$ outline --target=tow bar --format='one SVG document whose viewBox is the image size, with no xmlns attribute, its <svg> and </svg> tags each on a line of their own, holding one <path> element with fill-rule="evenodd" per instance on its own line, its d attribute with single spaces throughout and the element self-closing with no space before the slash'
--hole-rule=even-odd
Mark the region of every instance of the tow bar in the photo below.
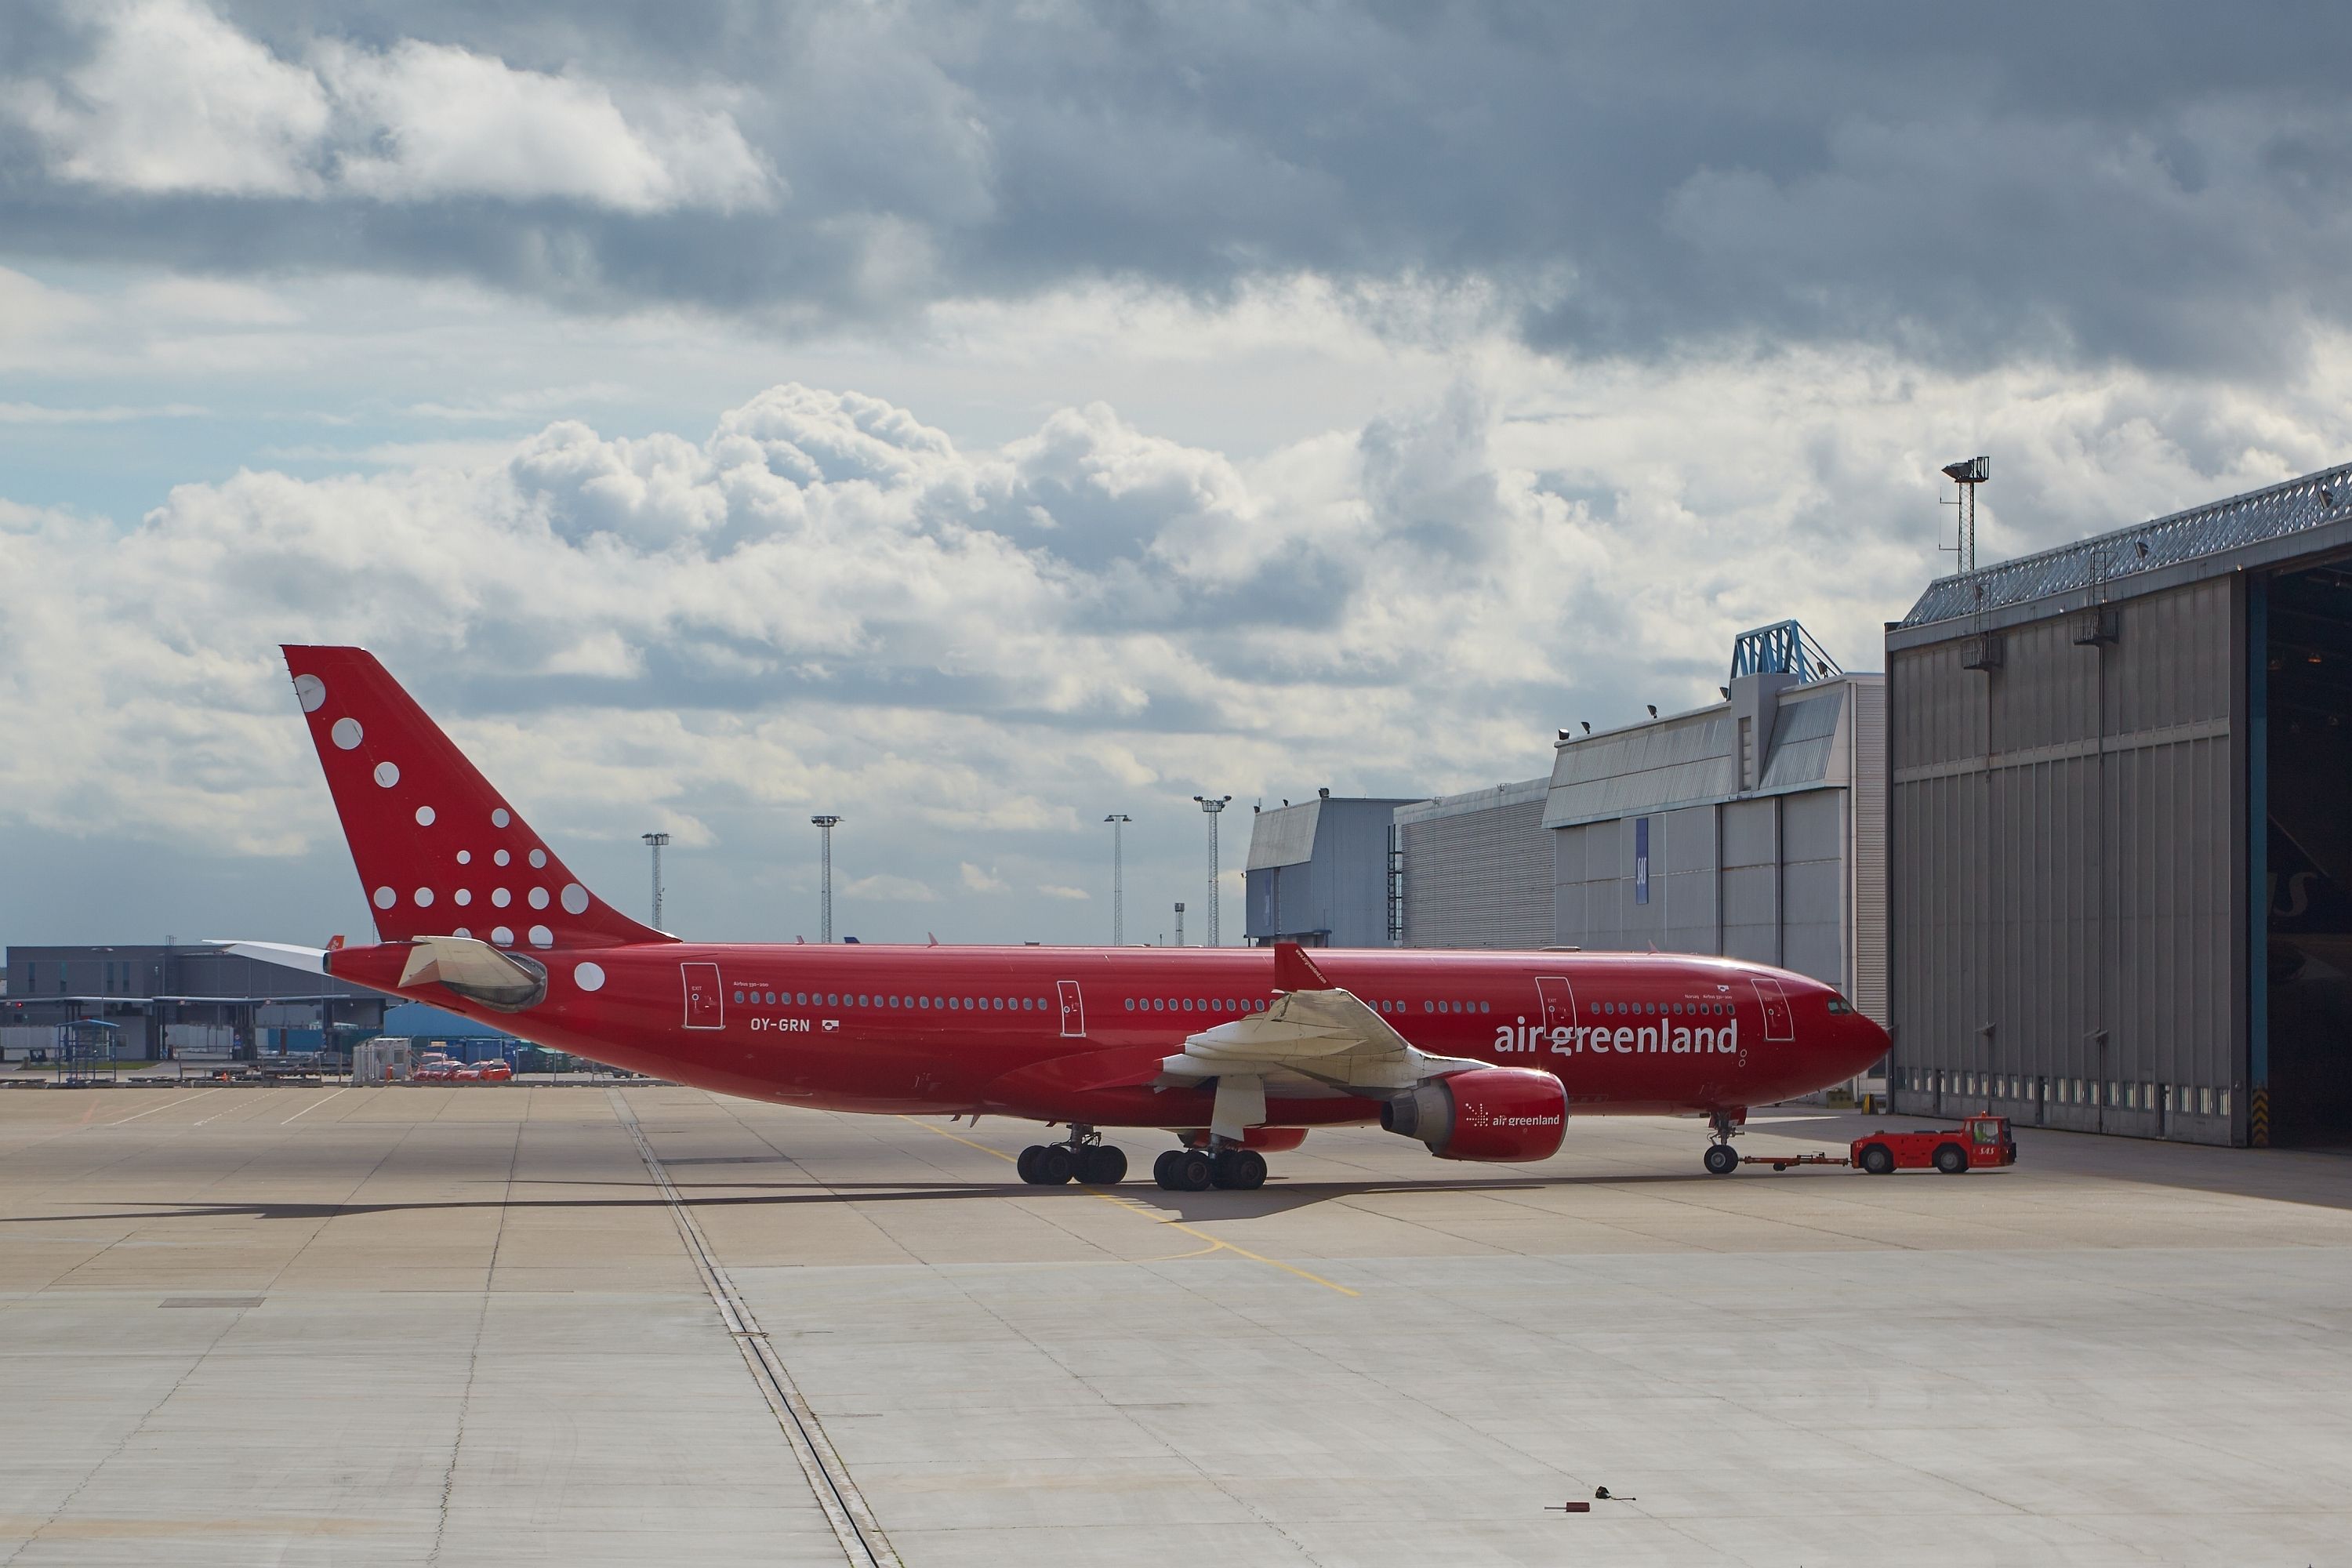
<svg viewBox="0 0 2352 1568">
<path fill-rule="evenodd" d="M 1743 1156 L 1739 1162 L 1743 1164 L 1769 1164 L 1777 1172 L 1784 1171 L 1791 1166 L 1806 1165 L 1851 1166 L 1854 1161 L 1845 1157 L 1832 1157 L 1822 1152 L 1809 1154 L 1780 1156 Z"/>
</svg>

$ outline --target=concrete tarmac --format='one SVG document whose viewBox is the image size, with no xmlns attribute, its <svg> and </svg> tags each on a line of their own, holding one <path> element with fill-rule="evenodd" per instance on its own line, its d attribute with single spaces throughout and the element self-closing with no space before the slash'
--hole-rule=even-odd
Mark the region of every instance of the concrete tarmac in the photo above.
<svg viewBox="0 0 2352 1568">
<path fill-rule="evenodd" d="M 1536 1168 L 1454 1166 L 1376 1130 L 1315 1133 L 1259 1193 L 1162 1194 L 1143 1174 L 1163 1140 L 1120 1134 L 1138 1175 L 1112 1192 L 1020 1186 L 1009 1163 L 1034 1129 L 784 1110 L 678 1089 L 461 1088 L 16 1090 L 0 1094 L 0 1563 L 2352 1563 L 2352 1170 L 2344 1157 L 2174 1146 L 2025 1131 L 2013 1171 L 1873 1178 L 1836 1169 L 1705 1176 L 1700 1126 L 1669 1120 L 1578 1121 L 1562 1156 Z M 1837 1149 L 1861 1123 L 1800 1112 L 1759 1118 L 1745 1152 Z"/>
</svg>

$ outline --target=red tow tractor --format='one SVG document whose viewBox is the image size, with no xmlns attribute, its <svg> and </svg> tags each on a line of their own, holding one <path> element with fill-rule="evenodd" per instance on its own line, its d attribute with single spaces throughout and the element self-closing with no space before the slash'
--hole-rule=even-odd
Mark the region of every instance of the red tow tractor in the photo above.
<svg viewBox="0 0 2352 1568">
<path fill-rule="evenodd" d="M 1850 1165 L 1871 1174 L 1889 1174 L 1898 1170 L 1932 1168 L 1945 1174 L 1962 1174 L 1972 1169 L 2003 1167 L 2016 1163 L 2017 1151 L 2009 1118 L 1982 1114 L 1965 1117 L 1959 1129 L 1908 1131 L 1878 1131 L 1853 1140 L 1847 1158 L 1834 1158 L 1824 1153 L 1782 1156 L 1743 1156 L 1740 1163 L 1769 1164 L 1776 1172 L 1800 1165 Z"/>
</svg>

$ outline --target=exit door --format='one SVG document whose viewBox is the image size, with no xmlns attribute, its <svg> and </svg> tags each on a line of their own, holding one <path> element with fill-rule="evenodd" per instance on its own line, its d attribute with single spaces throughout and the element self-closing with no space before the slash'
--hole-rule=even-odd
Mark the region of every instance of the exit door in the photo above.
<svg viewBox="0 0 2352 1568">
<path fill-rule="evenodd" d="M 719 971 L 717 963 L 681 963 L 685 999 L 684 1026 L 688 1029 L 717 1029 L 723 1027 L 723 1001 L 720 990 Z"/>
<path fill-rule="evenodd" d="M 1066 1037 L 1084 1037 L 1085 1031 L 1082 997 L 1078 982 L 1072 980 L 1062 980 L 1057 983 L 1060 1012 L 1060 1034 Z"/>
<path fill-rule="evenodd" d="M 1765 1041 L 1791 1041 L 1794 1037 L 1792 1011 L 1783 988 L 1778 981 L 1767 979 L 1755 979 L 1751 983 L 1762 1005 Z"/>
<path fill-rule="evenodd" d="M 1576 1027 L 1577 1008 L 1571 984 L 1566 977 L 1538 977 L 1536 982 L 1540 999 L 1543 1031 L 1548 1038 L 1555 1029 Z"/>
</svg>

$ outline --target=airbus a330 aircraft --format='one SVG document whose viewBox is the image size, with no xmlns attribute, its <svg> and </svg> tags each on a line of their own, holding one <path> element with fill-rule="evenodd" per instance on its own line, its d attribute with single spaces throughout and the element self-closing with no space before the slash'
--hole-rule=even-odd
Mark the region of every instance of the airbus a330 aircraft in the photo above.
<svg viewBox="0 0 2352 1568">
<path fill-rule="evenodd" d="M 1373 950 L 1087 948 L 690 943 L 635 922 L 590 892 L 368 652 L 355 647 L 288 646 L 284 652 L 374 919 L 379 942 L 318 950 L 253 942 L 232 948 L 450 1009 L 551 1047 L 729 1094 L 843 1111 L 1002 1115 L 1066 1128 L 1065 1139 L 1024 1151 L 1020 1173 L 1032 1184 L 1119 1182 L 1127 1161 L 1101 1127 L 1166 1129 L 1179 1140 L 1155 1164 L 1167 1189 L 1255 1188 L 1266 1179 L 1265 1153 L 1296 1148 L 1313 1126 L 1375 1122 L 1452 1160 L 1529 1163 L 1558 1152 L 1570 1113 L 1705 1116 L 1714 1131 L 1706 1168 L 1727 1174 L 1739 1164 L 1729 1142 L 1748 1108 L 1848 1079 L 1887 1051 L 1887 1036 L 1826 984 L 1775 968 L 1687 955 Z"/>
</svg>

